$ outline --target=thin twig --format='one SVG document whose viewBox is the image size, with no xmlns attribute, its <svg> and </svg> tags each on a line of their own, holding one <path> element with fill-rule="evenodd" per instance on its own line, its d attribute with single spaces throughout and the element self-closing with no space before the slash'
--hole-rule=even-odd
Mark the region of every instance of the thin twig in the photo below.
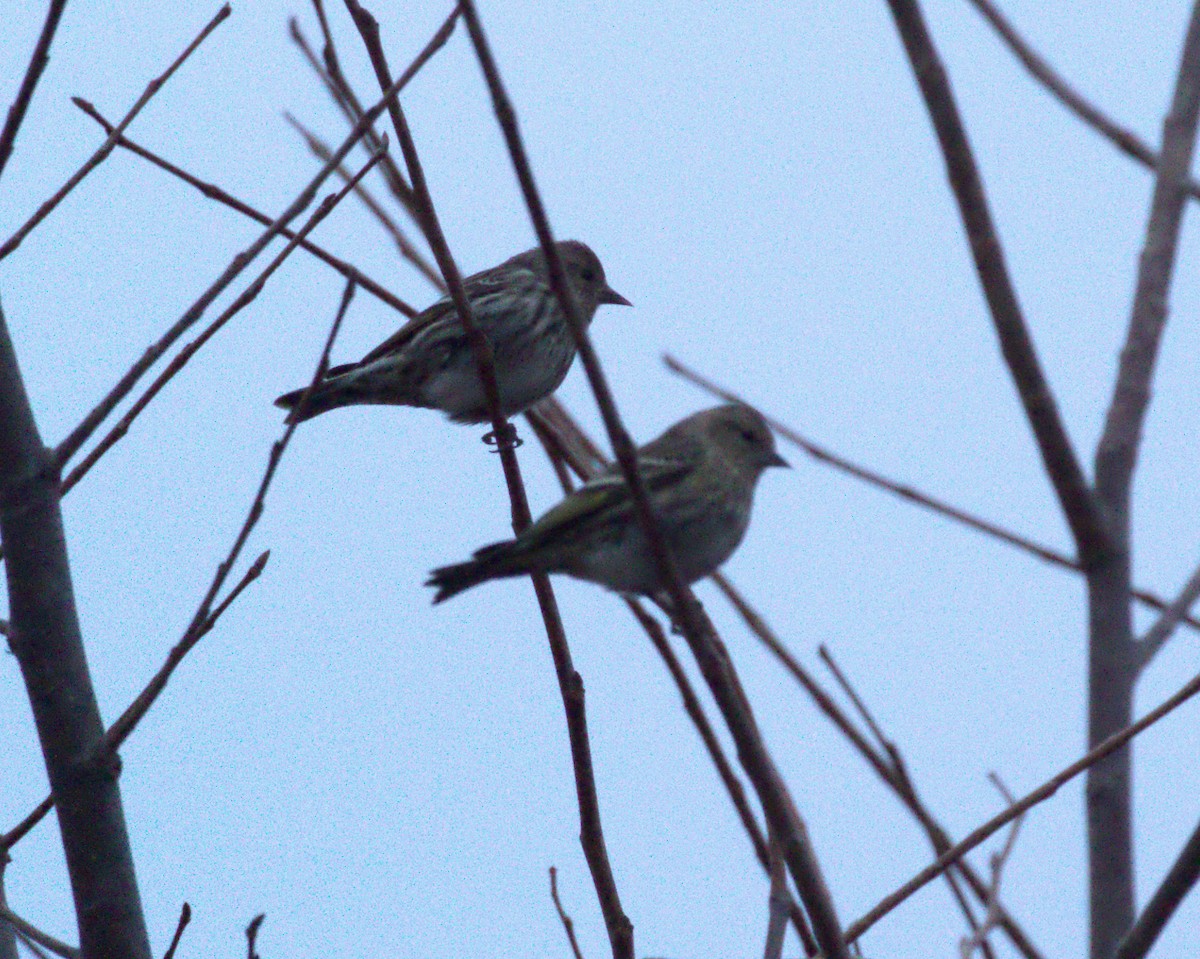
<svg viewBox="0 0 1200 959">
<path fill-rule="evenodd" d="M 885 755 L 881 755 L 866 739 L 828 694 L 791 653 L 761 616 L 723 574 L 717 573 L 711 578 L 756 636 L 776 657 L 808 693 L 816 705 L 864 758 L 884 783 L 892 789 L 925 832 L 935 853 L 940 856 L 954 846 L 948 835 L 921 800 L 907 771 L 902 755 L 890 740 L 882 738 Z M 1002 913 L 1000 921 L 1011 942 L 1026 959 L 1041 959 L 1041 954 L 1021 928 L 1007 913 Z M 957 868 L 979 901 L 986 902 L 987 886 L 965 858 L 957 862 Z M 949 884 L 969 924 L 974 923 L 974 916 L 955 882 Z"/>
<path fill-rule="evenodd" d="M 362 108 L 355 92 L 342 74 L 331 35 L 325 35 L 324 59 L 318 59 L 300 28 L 298 20 L 293 17 L 289 23 L 292 38 L 349 123 L 353 124 L 361 117 Z M 386 162 L 382 168 L 384 177 L 390 191 L 400 204 L 420 227 L 420 221 L 416 209 L 413 191 L 395 161 Z M 373 127 L 363 139 L 369 148 L 377 135 Z M 457 23 L 457 10 L 451 13 L 452 20 Z M 330 73 L 328 65 L 333 63 L 334 73 Z"/>
<path fill-rule="evenodd" d="M 1144 959 L 1179 906 L 1200 878 L 1200 825 L 1197 825 L 1165 877 L 1152 896 L 1144 909 L 1117 948 L 1114 959 Z"/>
<path fill-rule="evenodd" d="M 1159 618 L 1137 643 L 1138 670 L 1144 669 L 1170 638 L 1179 624 L 1186 619 L 1192 606 L 1200 596 L 1200 566 L 1193 573 L 1174 601 L 1164 610 Z"/>
<path fill-rule="evenodd" d="M 1014 821 L 1001 851 L 990 857 L 991 878 L 986 901 L 987 910 L 982 923 L 960 944 L 961 959 L 971 959 L 976 949 L 986 956 L 993 956 L 987 937 L 990 932 L 1000 924 L 1002 909 L 999 899 L 1003 870 L 1013 852 L 1019 832 L 1025 817 L 1020 815 Z M 989 778 L 1011 807 L 1015 800 L 995 772 L 989 772 Z"/>
<path fill-rule="evenodd" d="M 44 950 L 33 941 L 23 934 L 14 930 L 18 940 L 29 952 L 36 959 L 49 959 L 49 953 Z"/>
<path fill-rule="evenodd" d="M 122 135 L 117 139 L 117 145 L 139 156 L 192 186 L 207 198 L 218 202 L 265 226 L 272 224 L 272 218 L 233 196 L 215 184 L 203 181 L 151 151 Z M 335 256 L 306 238 L 299 246 L 323 261 L 347 278 L 354 276 L 361 287 L 408 318 L 415 316 L 418 311 L 377 282 L 363 274 L 358 268 Z M 108 134 L 115 128 L 90 102 L 74 96 L 71 101 L 87 115 L 97 122 Z M 297 235 L 289 229 L 282 229 L 279 234 L 288 240 Z"/>
<path fill-rule="evenodd" d="M 886 736 L 861 698 L 826 646 L 818 646 L 818 654 L 856 710 L 875 739 L 882 754 L 875 753 L 883 764 L 885 754 L 892 779 L 888 783 L 923 828 L 937 853 L 943 852 L 950 844 L 943 831 L 925 811 L 898 749 Z M 994 953 L 986 937 L 981 935 L 980 924 L 970 903 L 962 889 L 954 869 L 942 873 L 970 931 L 972 941 L 978 940 L 984 959 L 995 959 Z M 986 907 L 992 908 L 984 894 L 981 899 Z M 961 869 L 969 868 L 965 861 L 958 864 Z"/>
<path fill-rule="evenodd" d="M 770 875 L 771 864 L 768 843 L 746 797 L 744 789 L 725 753 L 682 666 L 671 647 L 661 625 L 644 608 L 638 599 L 626 598 L 625 602 L 646 633 L 665 664 L 680 693 L 686 712 L 696 728 L 751 842 L 762 868 Z M 789 896 L 789 915 L 808 956 L 815 956 L 819 949 L 802 910 Z"/>
<path fill-rule="evenodd" d="M 266 496 L 284 454 L 299 423 L 299 416 L 289 420 L 280 439 L 272 445 L 267 464 L 246 517 L 225 558 L 219 565 L 210 585 L 180 641 L 172 651 L 167 661 L 144 691 L 110 728 L 106 737 L 106 746 L 114 750 L 121 744 L 164 689 L 172 673 L 186 654 L 212 627 L 215 615 L 224 610 L 241 589 L 260 574 L 269 557 L 269 551 L 262 553 L 245 575 L 242 582 L 226 602 L 214 610 L 213 605 L 264 509 Z M 357 286 L 352 279 L 346 284 L 338 309 L 316 366 L 314 374 L 297 407 L 302 412 L 311 394 L 328 369 L 330 353 Z"/>
<path fill-rule="evenodd" d="M 182 906 L 180 916 L 168 950 L 164 955 L 163 959 L 173 959 L 177 948 L 183 933 L 190 921 L 191 917 L 191 909 L 188 903 L 184 902 Z"/>
<path fill-rule="evenodd" d="M 1037 442 L 1037 446 L 1074 539 L 1080 560 L 1085 569 L 1093 565 L 1109 546 L 1108 533 L 1039 362 L 1008 271 L 1002 247 L 991 216 L 983 184 L 948 80 L 916 0 L 887 0 L 939 140 L 950 183 L 956 199 L 1002 351 Z"/>
<path fill-rule="evenodd" d="M 148 349 L 103 399 L 55 450 L 55 462 L 59 468 L 74 454 L 153 363 L 198 320 L 208 306 L 265 247 L 277 235 L 311 203 L 321 185 L 350 151 L 391 100 L 398 94 L 433 53 L 443 45 L 448 34 L 444 29 L 436 34 L 414 61 L 387 90 L 382 98 L 370 109 L 366 111 L 328 163 L 317 173 L 296 198 L 259 238 L 234 258 L 222 274 L 160 339 Z"/>
<path fill-rule="evenodd" d="M 230 15 L 232 9 L 226 3 L 163 74 L 150 81 L 142 95 L 101 146 L 59 190 L 39 207 L 37 211 L 0 247 L 0 261 L 17 248 L 28 234 L 97 166 L 106 159 L 115 147 L 117 138 L 172 75 L 220 23 Z"/>
<path fill-rule="evenodd" d="M 514 108 L 506 92 L 472 0 L 459 0 L 459 8 L 475 49 L 528 211 L 546 259 L 550 284 L 568 322 L 623 477 L 635 506 L 638 525 L 649 541 L 654 562 L 681 629 L 719 705 L 738 747 L 739 755 L 762 801 L 770 827 L 780 837 L 793 879 L 810 916 L 817 940 L 829 959 L 849 959 L 836 913 L 803 823 L 784 782 L 766 748 L 727 653 L 690 590 L 682 583 L 673 557 L 663 538 L 636 465 L 636 449 L 620 418 L 606 380 L 577 309 L 520 136 Z"/>
<path fill-rule="evenodd" d="M 550 888 L 552 900 L 569 941 L 575 959 L 583 959 L 574 931 L 573 922 L 564 910 L 559 898 L 557 887 L 557 869 L 553 866 L 549 867 Z"/>
<path fill-rule="evenodd" d="M 0 905 L 0 919 L 6 921 L 12 925 L 17 932 L 48 951 L 65 959 L 79 959 L 80 951 L 76 948 L 69 945 L 42 931 L 14 913 L 5 905 Z"/>
<path fill-rule="evenodd" d="M 259 930 L 265 919 L 265 913 L 260 913 L 253 918 L 247 927 L 245 932 L 247 940 L 247 959 L 261 959 L 256 951 L 256 941 Z"/>
<path fill-rule="evenodd" d="M 268 280 L 304 239 L 322 222 L 353 188 L 378 162 L 381 154 L 375 154 L 342 190 L 328 196 L 318 205 L 302 227 L 239 296 L 209 324 L 197 338 L 183 347 L 109 432 L 70 472 L 63 481 L 61 490 L 64 494 L 76 485 L 105 453 L 126 435 L 133 422 L 166 385 L 190 360 L 230 319 L 256 299 Z M 351 274 L 348 282 L 357 284 L 357 276 Z"/>
<path fill-rule="evenodd" d="M 1120 150 L 1152 170 L 1156 170 L 1159 160 L 1158 154 L 1132 131 L 1118 125 L 1087 100 L 1076 90 L 1041 56 L 1023 39 L 1013 26 L 990 0 L 967 0 L 981 13 L 1020 62 L 1036 80 L 1043 84 L 1063 105 L 1116 146 Z M 1189 178 L 1186 182 L 1186 190 L 1191 196 L 1200 198 L 1200 184 Z"/>
<path fill-rule="evenodd" d="M 872 926 L 912 895 L 1000 829 L 1031 808 L 1054 795 L 1064 784 L 1125 745 L 1135 737 L 1200 692 L 1200 673 L 1178 691 L 1141 719 L 1103 741 L 1079 759 L 1016 802 L 1007 810 L 983 824 L 894 892 L 885 898 L 865 915 L 846 929 L 847 941 L 858 939 Z"/>
<path fill-rule="evenodd" d="M 0 133 L 0 176 L 12 154 L 18 132 L 23 121 L 37 84 L 49 60 L 49 50 L 66 4 L 66 0 L 51 0 L 43 27 L 28 64 L 16 97 L 7 114 L 4 126 Z"/>
<path fill-rule="evenodd" d="M 905 500 L 1022 550 L 1052 565 L 1079 573 L 1083 572 L 1079 563 L 1067 555 L 951 505 L 911 486 L 897 482 L 875 471 L 846 459 L 817 444 L 789 427 L 781 421 L 764 414 L 766 420 L 776 433 L 817 461 L 900 497 Z M 668 369 L 709 393 L 730 402 L 748 402 L 738 394 L 717 384 L 670 355 L 664 355 L 663 360 Z M 1160 596 L 1146 590 L 1136 589 L 1131 593 L 1140 603 L 1161 612 L 1168 608 L 1168 602 Z M 1194 630 L 1200 630 L 1200 619 L 1185 615 L 1181 621 Z"/>
<path fill-rule="evenodd" d="M 54 803 L 53 796 L 47 796 L 17 825 L 0 839 L 0 850 L 5 852 L 17 843 L 53 809 Z"/>
<path fill-rule="evenodd" d="M 374 197 L 364 183 L 355 186 L 355 193 L 392 239 L 401 257 L 407 260 L 441 293 L 447 292 L 444 281 L 436 269 L 413 244 L 400 226 Z M 285 111 L 284 118 L 301 136 L 312 153 L 323 162 L 327 161 L 331 153 L 330 147 L 291 114 Z M 339 166 L 337 172 L 344 180 L 348 175 L 343 166 Z"/>
<path fill-rule="evenodd" d="M 770 886 L 768 898 L 768 928 L 764 948 L 764 959 L 781 959 L 786 935 L 788 908 L 791 904 L 791 898 L 788 890 L 786 868 L 779 844 L 772 836 L 769 846 L 769 866 Z"/>
</svg>

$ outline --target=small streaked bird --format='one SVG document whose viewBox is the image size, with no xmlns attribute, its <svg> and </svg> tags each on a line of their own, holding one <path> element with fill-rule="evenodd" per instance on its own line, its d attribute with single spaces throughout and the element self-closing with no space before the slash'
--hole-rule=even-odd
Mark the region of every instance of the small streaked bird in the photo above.
<svg viewBox="0 0 1200 959">
<path fill-rule="evenodd" d="M 358 362 L 332 367 L 314 390 L 301 419 L 306 420 L 334 408 L 357 404 L 403 405 L 442 410 L 456 422 L 481 423 L 490 419 L 474 355 L 451 299 L 447 296 L 428 307 Z M 577 351 L 568 323 L 549 284 L 548 271 L 542 250 L 536 247 L 464 280 L 464 288 L 478 326 L 491 342 L 502 414 L 512 417 L 553 392 L 565 378 Z M 578 241 L 560 241 L 556 245 L 583 320 L 589 325 L 600 304 L 632 305 L 608 286 L 601 262 L 589 247 Z M 297 389 L 278 398 L 275 404 L 292 412 L 305 391 Z"/>
<path fill-rule="evenodd" d="M 713 572 L 733 553 L 747 530 L 755 486 L 766 467 L 788 465 L 776 451 L 772 433 L 760 413 L 747 406 L 733 403 L 688 416 L 638 451 L 638 467 L 665 538 L 685 582 L 690 583 Z M 515 539 L 479 549 L 471 561 L 434 570 L 426 584 L 437 588 L 435 604 L 487 580 L 538 572 L 559 572 L 600 584 L 618 592 L 653 595 L 662 588 L 648 542 L 640 529 L 631 494 L 615 465 L 567 496 Z"/>
</svg>

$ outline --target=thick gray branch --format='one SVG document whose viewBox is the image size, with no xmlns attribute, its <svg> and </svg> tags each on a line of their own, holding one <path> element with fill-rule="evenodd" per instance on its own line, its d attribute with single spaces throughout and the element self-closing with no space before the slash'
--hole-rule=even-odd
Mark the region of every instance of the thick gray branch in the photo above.
<svg viewBox="0 0 1200 959">
<path fill-rule="evenodd" d="M 76 909 L 83 956 L 149 959 L 150 952 L 119 793 L 117 760 L 91 763 L 105 734 L 88 671 L 75 607 L 59 501 L 58 475 L 51 469 L 52 453 L 42 446 L 4 319 L 0 311 L 0 537 L 3 541 L 10 611 L 10 646 L 18 659 L 29 696 L 58 815 Z"/>
</svg>

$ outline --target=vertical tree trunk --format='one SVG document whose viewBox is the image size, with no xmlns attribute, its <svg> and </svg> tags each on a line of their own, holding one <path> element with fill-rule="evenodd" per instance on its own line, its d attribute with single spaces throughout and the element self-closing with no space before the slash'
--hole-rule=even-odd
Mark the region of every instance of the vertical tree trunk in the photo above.
<svg viewBox="0 0 1200 959">
<path fill-rule="evenodd" d="M 19 662 L 29 696 L 56 807 L 76 909 L 81 949 L 85 959 L 149 959 L 150 951 L 117 782 L 118 759 L 101 749 L 104 730 L 88 672 L 74 600 L 60 507 L 58 477 L 51 471 L 52 453 L 43 446 L 35 424 L 4 319 L 0 311 L 0 540 L 3 544 L 10 610 L 10 645 Z"/>
<path fill-rule="evenodd" d="M 1086 800 L 1089 863 L 1090 951 L 1091 959 L 1110 959 L 1135 918 L 1132 828 L 1132 749 L 1127 746 L 1091 768 L 1087 775 Z M 1110 553 L 1088 576 L 1090 633 L 1088 738 L 1090 748 L 1132 723 L 1133 688 L 1137 675 L 1132 634 L 1130 594 L 1130 560 L 1128 550 Z"/>
</svg>

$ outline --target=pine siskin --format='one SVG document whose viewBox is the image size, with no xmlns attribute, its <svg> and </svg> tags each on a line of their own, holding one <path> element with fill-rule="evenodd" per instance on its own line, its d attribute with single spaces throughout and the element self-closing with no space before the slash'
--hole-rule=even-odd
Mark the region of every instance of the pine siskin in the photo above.
<svg viewBox="0 0 1200 959">
<path fill-rule="evenodd" d="M 456 422 L 479 423 L 490 419 L 473 352 L 451 299 L 447 296 L 427 308 L 358 362 L 333 367 L 311 395 L 302 419 L 306 420 L 334 408 L 354 404 L 388 404 L 440 409 Z M 502 414 L 510 416 L 520 413 L 555 390 L 564 379 L 577 352 L 568 323 L 550 287 L 544 254 L 536 247 L 464 280 L 464 288 L 478 326 L 491 342 Z M 591 248 L 578 241 L 560 241 L 556 245 L 584 322 L 591 323 L 599 304 L 632 305 L 607 285 L 603 267 Z M 304 391 L 295 390 L 278 398 L 275 405 L 293 411 Z"/>
<path fill-rule="evenodd" d="M 714 571 L 733 553 L 747 529 L 755 486 L 764 468 L 788 465 L 777 453 L 769 427 L 759 413 L 746 405 L 730 404 L 701 412 L 684 419 L 638 451 L 638 466 L 661 529 L 684 580 L 690 583 Z M 537 572 L 562 572 L 625 593 L 654 594 L 662 588 L 650 547 L 638 523 L 631 494 L 615 465 L 563 499 L 515 539 L 478 550 L 471 561 L 434 570 L 427 584 L 438 588 L 435 604 L 487 580 Z"/>
</svg>

